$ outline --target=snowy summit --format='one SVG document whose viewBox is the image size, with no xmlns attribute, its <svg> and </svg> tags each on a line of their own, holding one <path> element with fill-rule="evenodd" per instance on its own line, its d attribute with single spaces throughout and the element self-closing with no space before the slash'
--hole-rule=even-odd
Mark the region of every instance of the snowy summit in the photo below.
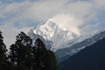
<svg viewBox="0 0 105 70">
<path fill-rule="evenodd" d="M 64 48 L 64 46 L 67 42 L 76 38 L 80 36 L 81 35 L 79 31 L 76 27 L 74 27 L 68 23 L 70 23 L 70 22 L 74 21 L 74 19 L 66 15 L 67 16 L 62 15 L 62 16 L 57 15 L 57 16 L 51 19 L 50 19 L 44 24 L 37 27 L 33 30 L 34 33 L 41 36 L 46 40 L 51 41 L 53 43 L 51 47 L 51 50 L 56 51 L 58 49 Z M 77 23 L 77 21 L 76 23 L 77 19 L 74 23 L 74 24 Z"/>
</svg>

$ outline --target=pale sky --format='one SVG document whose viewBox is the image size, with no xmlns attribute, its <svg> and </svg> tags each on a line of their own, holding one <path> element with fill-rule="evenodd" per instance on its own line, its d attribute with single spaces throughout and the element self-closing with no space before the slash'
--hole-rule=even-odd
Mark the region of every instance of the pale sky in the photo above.
<svg viewBox="0 0 105 70">
<path fill-rule="evenodd" d="M 41 23 L 41 24 L 46 22 L 49 19 L 57 16 L 58 15 L 62 14 L 72 16 L 74 21 L 70 22 L 70 25 L 74 25 L 72 26 L 77 27 L 78 25 L 78 29 L 85 33 L 91 33 L 102 29 L 105 28 L 105 0 L 0 0 L 0 29 L 3 33 L 4 39 L 4 41 L 6 44 L 8 48 L 12 43 L 14 43 L 16 35 L 21 31 L 23 31 L 27 33 L 28 31 L 36 26 Z M 74 24 L 74 23 L 76 19 L 76 24 Z M 60 20 L 58 17 L 57 20 Z M 64 21 L 66 25 L 66 23 L 64 20 L 63 23 Z M 64 19 L 66 19 L 65 17 Z"/>
</svg>

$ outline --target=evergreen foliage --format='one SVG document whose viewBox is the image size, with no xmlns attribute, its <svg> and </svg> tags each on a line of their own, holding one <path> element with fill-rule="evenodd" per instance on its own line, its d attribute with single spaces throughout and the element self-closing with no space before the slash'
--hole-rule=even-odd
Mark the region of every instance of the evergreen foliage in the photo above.
<svg viewBox="0 0 105 70">
<path fill-rule="evenodd" d="M 2 70 L 6 67 L 3 66 L 6 65 L 6 50 L 7 52 L 6 46 L 3 41 L 2 31 L 1 33 L 0 31 L 0 70 Z"/>
<path fill-rule="evenodd" d="M 47 54 L 44 58 L 45 60 L 45 64 L 44 65 L 46 66 L 45 70 L 57 70 L 57 65 L 56 58 L 53 52 L 49 50 L 48 52 L 47 50 Z"/>
<path fill-rule="evenodd" d="M 36 61 L 36 70 L 57 70 L 57 65 L 56 58 L 53 52 L 46 49 L 44 43 L 38 38 L 35 43 L 36 51 L 36 55 L 35 53 L 36 57 L 35 59 Z"/>
<path fill-rule="evenodd" d="M 32 64 L 31 59 L 31 54 L 32 42 L 31 38 L 28 36 L 23 32 L 22 32 L 16 37 L 16 41 L 14 45 L 13 43 L 10 47 L 10 51 L 9 56 L 10 61 L 14 63 L 18 66 L 19 69 L 26 70 L 30 70 L 31 68 L 31 62 Z"/>
<path fill-rule="evenodd" d="M 23 32 L 22 32 L 17 36 L 16 37 L 16 41 L 14 45 L 13 43 L 10 47 L 9 57 L 8 55 L 8 57 L 12 67 L 15 69 L 13 70 L 57 70 L 57 63 L 56 58 L 53 52 L 46 49 L 46 48 L 43 42 L 38 38 L 34 44 L 33 46 L 33 42 L 32 39 Z M 11 67 L 10 70 L 12 70 Z"/>
<path fill-rule="evenodd" d="M 42 41 L 38 38 L 35 43 L 36 51 L 36 60 L 35 58 L 36 62 L 36 70 L 44 70 L 45 67 L 44 62 L 45 62 L 44 59 L 45 55 L 46 57 L 47 48 L 46 50 L 45 46 Z"/>
</svg>

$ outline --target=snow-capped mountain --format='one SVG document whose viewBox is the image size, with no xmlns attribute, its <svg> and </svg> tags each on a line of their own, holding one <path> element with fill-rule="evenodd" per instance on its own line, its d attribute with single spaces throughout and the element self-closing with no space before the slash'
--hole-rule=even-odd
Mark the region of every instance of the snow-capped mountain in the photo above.
<svg viewBox="0 0 105 70">
<path fill-rule="evenodd" d="M 45 24 L 41 25 L 40 26 L 35 28 L 34 30 L 33 28 L 33 33 L 36 35 L 38 35 L 42 37 L 44 37 L 42 38 L 46 41 L 48 41 L 52 42 L 51 45 L 52 43 L 51 48 L 51 50 L 55 51 L 62 48 L 69 47 L 64 45 L 67 43 L 69 42 L 67 41 L 72 41 L 70 42 L 73 43 L 72 40 L 76 39 L 77 38 L 81 35 L 79 32 L 76 32 L 72 30 L 66 29 L 68 28 L 60 27 L 60 26 L 56 24 L 57 23 L 52 20 L 50 18 Z M 48 42 L 44 43 L 47 44 L 48 44 Z"/>
<path fill-rule="evenodd" d="M 95 34 L 89 35 L 84 35 L 77 30 L 73 29 L 70 29 L 69 27 L 69 29 L 62 26 L 58 25 L 59 24 L 51 19 L 49 19 L 46 23 L 36 27 L 37 28 L 32 29 L 29 33 L 29 35 L 33 40 L 37 40 L 35 39 L 40 38 L 45 44 L 47 48 L 55 52 L 55 53 L 57 57 L 58 62 L 62 62 L 60 61 L 64 60 L 70 56 L 74 55 L 75 54 L 86 47 L 93 44 L 99 40 L 105 37 L 105 31 L 100 32 Z"/>
</svg>

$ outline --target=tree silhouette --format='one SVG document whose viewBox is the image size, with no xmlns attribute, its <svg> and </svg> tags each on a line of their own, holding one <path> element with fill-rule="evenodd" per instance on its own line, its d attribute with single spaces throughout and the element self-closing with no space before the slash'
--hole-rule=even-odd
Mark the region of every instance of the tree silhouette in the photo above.
<svg viewBox="0 0 105 70">
<path fill-rule="evenodd" d="M 17 36 L 16 37 L 16 41 L 14 45 L 13 43 L 10 47 L 9 57 L 11 62 L 15 63 L 18 67 L 20 69 L 25 70 L 23 69 L 27 70 L 26 69 L 30 70 L 31 68 L 32 63 L 31 60 L 31 54 L 32 42 L 31 38 L 28 36 L 23 32 L 22 32 Z"/>
<path fill-rule="evenodd" d="M 6 63 L 6 53 L 7 51 L 6 46 L 3 41 L 3 38 L 1 30 L 0 32 L 0 70 L 3 70 Z"/>
<path fill-rule="evenodd" d="M 44 44 L 41 40 L 41 39 L 38 38 L 35 42 L 33 46 L 33 42 L 32 39 L 23 32 L 22 32 L 17 36 L 16 37 L 16 41 L 14 45 L 13 43 L 10 47 L 9 58 L 10 62 L 12 62 L 11 64 L 15 70 L 17 67 L 17 70 L 57 70 L 57 63 L 56 58 L 53 52 L 49 50 L 47 50 Z"/>
<path fill-rule="evenodd" d="M 58 69 L 57 64 L 56 57 L 53 52 L 49 50 L 48 52 L 47 50 L 47 53 L 45 57 L 44 58 L 45 64 L 44 62 L 45 68 L 44 70 L 57 70 Z"/>
<path fill-rule="evenodd" d="M 38 38 L 35 43 L 36 50 L 35 51 L 36 53 L 35 54 L 36 58 L 35 56 L 36 64 L 35 62 L 36 66 L 35 68 L 37 68 L 34 70 L 57 70 L 57 63 L 56 58 L 53 52 L 52 51 L 48 51 L 45 46 L 43 42 Z"/>
</svg>

